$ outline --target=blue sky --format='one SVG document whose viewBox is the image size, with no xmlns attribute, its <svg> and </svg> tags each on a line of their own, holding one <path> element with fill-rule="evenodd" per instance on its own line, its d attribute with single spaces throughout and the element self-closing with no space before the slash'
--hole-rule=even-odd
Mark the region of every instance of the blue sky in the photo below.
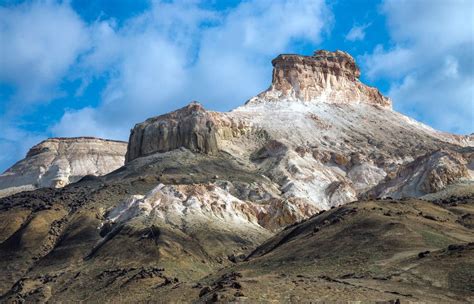
<svg viewBox="0 0 474 304">
<path fill-rule="evenodd" d="M 377 87 L 393 99 L 395 109 L 440 130 L 461 134 L 474 133 L 474 45 L 474 1 L 468 0 L 318 0 L 178 1 L 116 0 L 24 1 L 0 0 L 0 139 L 0 172 L 23 157 L 31 146 L 43 139 L 54 136 L 94 136 L 127 140 L 132 125 L 145 119 L 174 109 L 196 99 L 213 110 L 230 110 L 268 87 L 271 79 L 271 59 L 282 53 L 312 54 L 315 49 L 345 50 L 355 57 L 362 71 L 362 81 Z"/>
</svg>

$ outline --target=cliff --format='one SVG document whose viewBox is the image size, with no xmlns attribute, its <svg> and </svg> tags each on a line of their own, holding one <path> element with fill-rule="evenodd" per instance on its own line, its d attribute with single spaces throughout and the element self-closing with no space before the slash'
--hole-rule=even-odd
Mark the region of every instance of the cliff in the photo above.
<svg viewBox="0 0 474 304">
<path fill-rule="evenodd" d="M 2 174 L 0 176 L 0 196 L 4 196 L 22 191 L 45 187 L 59 188 L 76 181 L 87 175 L 104 175 L 122 166 L 124 162 L 124 156 L 126 152 L 126 143 L 122 142 L 89 137 L 79 137 L 77 138 L 51 138 L 41 142 L 30 149 L 25 158 L 21 160 Z"/>
<path fill-rule="evenodd" d="M 377 105 L 384 107 L 391 108 L 391 103 L 390 99 L 382 95 L 376 88 L 370 87 L 359 81 L 360 71 L 354 59 L 347 53 L 340 51 L 331 52 L 323 50 L 315 51 L 313 56 L 307 56 L 287 54 L 279 55 L 272 62 L 274 68 L 273 71 L 272 83 L 269 89 L 252 98 L 248 103 L 255 103 L 267 101 L 290 100 L 296 100 L 306 102 L 354 103 L 365 103 Z"/>
</svg>

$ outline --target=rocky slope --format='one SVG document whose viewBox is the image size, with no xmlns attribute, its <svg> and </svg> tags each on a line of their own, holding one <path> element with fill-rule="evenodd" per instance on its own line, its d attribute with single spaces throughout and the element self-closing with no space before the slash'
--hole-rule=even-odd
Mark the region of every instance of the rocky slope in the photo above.
<svg viewBox="0 0 474 304">
<path fill-rule="evenodd" d="M 359 71 L 353 59 L 344 52 L 317 51 L 313 56 L 281 55 L 274 60 L 274 75 L 270 88 L 233 111 L 224 113 L 208 111 L 196 102 L 170 113 L 148 119 L 132 128 L 124 166 L 104 176 L 88 177 L 59 189 L 47 188 L 11 195 L 0 200 L 0 290 L 1 300 L 35 301 L 167 301 L 182 302 L 237 301 L 260 302 L 271 301 L 298 302 L 316 298 L 329 301 L 356 300 L 368 301 L 406 299 L 426 301 L 471 301 L 473 290 L 466 283 L 472 275 L 473 213 L 473 157 L 472 138 L 439 132 L 392 110 L 389 99 L 359 81 Z M 419 273 L 436 264 L 449 276 L 441 281 L 436 270 L 424 276 Z M 404 200 L 374 200 L 387 195 Z M 432 202 L 406 198 L 411 196 L 429 198 Z M 450 243 L 460 247 L 450 251 Z"/>
<path fill-rule="evenodd" d="M 81 178 L 87 175 L 101 175 L 106 174 L 122 166 L 124 162 L 124 156 L 126 152 L 126 143 L 117 141 L 106 140 L 95 138 L 80 137 L 82 138 L 51 138 L 44 141 L 31 148 L 24 159 L 20 161 L 0 175 L 0 197 L 27 190 L 31 190 L 43 187 L 51 187 L 58 188 L 77 181 Z"/>
<path fill-rule="evenodd" d="M 472 224 L 468 224 L 462 217 L 473 212 L 473 195 L 453 203 L 441 202 L 437 204 L 416 200 L 403 200 L 367 201 L 347 204 L 323 213 L 289 227 L 265 242 L 249 255 L 245 261 L 215 274 L 201 281 L 204 291 L 198 300 L 203 303 L 217 299 L 223 302 L 244 299 L 249 302 L 265 302 L 270 300 L 278 302 L 309 302 L 315 299 L 326 302 L 344 302 L 356 300 L 367 302 L 381 301 L 385 303 L 406 302 L 457 303 L 474 301 L 474 248 Z"/>
</svg>

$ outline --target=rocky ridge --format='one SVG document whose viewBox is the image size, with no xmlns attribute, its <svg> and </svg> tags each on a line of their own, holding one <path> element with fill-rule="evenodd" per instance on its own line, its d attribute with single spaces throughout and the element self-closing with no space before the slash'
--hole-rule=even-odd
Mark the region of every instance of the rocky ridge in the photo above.
<svg viewBox="0 0 474 304">
<path fill-rule="evenodd" d="M 0 197 L 27 190 L 33 190 L 38 188 L 47 187 L 58 188 L 77 181 L 87 175 L 104 175 L 122 166 L 124 162 L 124 157 L 126 150 L 126 143 L 122 142 L 89 137 L 79 137 L 77 138 L 52 138 L 45 140 L 31 148 L 24 159 L 20 161 L 0 175 Z"/>
<path fill-rule="evenodd" d="M 174 112 L 149 119 L 142 123 L 135 125 L 131 132 L 126 157 L 127 163 L 140 156 L 148 155 L 159 152 L 167 152 L 178 148 L 183 147 L 195 152 L 200 152 L 208 154 L 214 154 L 218 152 L 215 124 L 209 112 L 205 111 L 203 107 L 197 102 L 192 102 L 188 106 Z"/>
</svg>

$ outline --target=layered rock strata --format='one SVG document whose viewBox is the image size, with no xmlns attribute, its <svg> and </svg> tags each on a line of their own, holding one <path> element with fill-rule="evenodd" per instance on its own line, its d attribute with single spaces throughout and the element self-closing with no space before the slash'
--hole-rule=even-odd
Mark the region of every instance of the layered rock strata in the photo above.
<svg viewBox="0 0 474 304">
<path fill-rule="evenodd" d="M 149 119 L 143 123 L 137 124 L 131 131 L 126 160 L 128 162 L 138 157 L 158 152 L 165 152 L 173 150 L 180 147 L 184 147 L 195 152 L 200 152 L 208 154 L 214 154 L 218 151 L 215 125 L 209 113 L 197 102 L 192 102 L 188 106 L 168 114 Z"/>
<path fill-rule="evenodd" d="M 307 102 L 364 103 L 377 105 L 391 109 L 391 103 L 390 99 L 384 96 L 375 88 L 367 86 L 359 81 L 360 71 L 353 58 L 347 53 L 340 51 L 331 52 L 323 50 L 315 51 L 314 56 L 306 56 L 287 54 L 280 55 L 272 61 L 273 67 L 273 78 L 271 88 L 251 99 L 248 103 L 256 103 L 264 101 L 276 101 L 284 99 L 297 100 Z"/>
<path fill-rule="evenodd" d="M 107 140 L 89 137 L 79 137 L 77 138 L 52 138 L 45 140 L 31 148 L 24 159 L 20 161 L 3 173 L 0 177 L 0 197 L 27 190 L 32 190 L 37 188 L 48 187 L 59 188 L 76 181 L 87 175 L 103 175 L 117 169 L 123 165 L 127 146 L 126 142 Z"/>
</svg>

